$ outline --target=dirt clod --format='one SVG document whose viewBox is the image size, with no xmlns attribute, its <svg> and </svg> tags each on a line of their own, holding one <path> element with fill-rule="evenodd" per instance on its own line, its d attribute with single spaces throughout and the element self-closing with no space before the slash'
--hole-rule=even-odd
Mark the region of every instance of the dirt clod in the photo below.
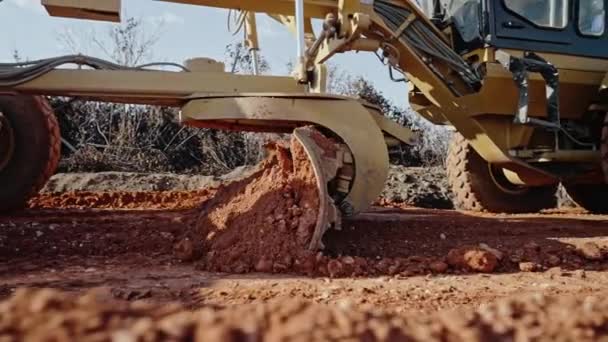
<svg viewBox="0 0 608 342">
<path fill-rule="evenodd" d="M 429 268 L 430 268 L 432 272 L 437 273 L 442 273 L 446 272 L 449 266 L 448 265 L 448 264 L 442 261 L 436 261 L 429 264 Z"/>
<path fill-rule="evenodd" d="M 498 264 L 498 260 L 494 254 L 478 247 L 460 247 L 462 248 L 452 249 L 447 256 L 447 262 L 450 266 L 461 269 L 484 273 L 492 273 Z"/>
<path fill-rule="evenodd" d="M 604 257 L 600 248 L 596 243 L 592 242 L 586 242 L 578 249 L 579 253 L 585 258 L 589 260 L 600 260 Z"/>
<path fill-rule="evenodd" d="M 174 250 L 176 256 L 179 260 L 184 261 L 191 261 L 195 258 L 195 253 L 194 246 L 192 242 L 189 238 L 184 238 L 179 242 L 175 245 Z"/>
<path fill-rule="evenodd" d="M 535 272 L 540 271 L 542 270 L 542 266 L 536 263 L 532 262 L 520 262 L 519 265 L 519 269 L 523 272 Z"/>
</svg>

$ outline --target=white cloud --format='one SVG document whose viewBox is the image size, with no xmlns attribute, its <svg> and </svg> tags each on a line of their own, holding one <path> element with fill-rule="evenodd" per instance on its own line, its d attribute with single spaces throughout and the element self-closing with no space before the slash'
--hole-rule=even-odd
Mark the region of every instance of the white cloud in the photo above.
<svg viewBox="0 0 608 342">
<path fill-rule="evenodd" d="M 13 4 L 20 8 L 29 10 L 34 11 L 38 13 L 45 13 L 45 9 L 42 5 L 40 0 L 8 0 L 8 2 Z"/>
<path fill-rule="evenodd" d="M 149 16 L 145 18 L 146 21 L 156 25 L 180 25 L 185 23 L 185 22 L 184 18 L 177 15 L 171 12 L 165 12 L 158 16 Z"/>
</svg>

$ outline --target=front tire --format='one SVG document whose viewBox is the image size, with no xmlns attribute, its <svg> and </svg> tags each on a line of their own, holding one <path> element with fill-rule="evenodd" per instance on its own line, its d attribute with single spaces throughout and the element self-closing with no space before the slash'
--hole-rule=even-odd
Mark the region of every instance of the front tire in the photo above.
<svg viewBox="0 0 608 342">
<path fill-rule="evenodd" d="M 447 175 L 454 197 L 454 204 L 457 209 L 480 212 L 484 211 L 506 213 L 520 213 L 537 212 L 544 209 L 557 207 L 557 199 L 555 195 L 558 185 L 539 187 L 523 187 L 510 184 L 502 174 L 501 170 L 495 168 L 481 157 L 461 134 L 456 133 L 448 151 L 447 166 Z"/>
<path fill-rule="evenodd" d="M 0 97 L 0 113 L 1 117 L 0 140 L 3 144 L 0 148 L 0 195 L 0 212 L 18 209 L 25 206 L 29 198 L 39 192 L 56 170 L 60 157 L 60 129 L 56 118 L 47 100 L 43 96 L 5 95 Z"/>
</svg>

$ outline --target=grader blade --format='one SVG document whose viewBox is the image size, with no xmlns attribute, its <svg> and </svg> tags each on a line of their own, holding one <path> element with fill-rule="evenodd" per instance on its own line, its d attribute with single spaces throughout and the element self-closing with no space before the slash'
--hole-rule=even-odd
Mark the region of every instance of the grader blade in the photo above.
<svg viewBox="0 0 608 342">
<path fill-rule="evenodd" d="M 291 132 L 293 137 L 304 150 L 309 163 L 313 169 L 318 196 L 317 216 L 308 248 L 312 250 L 322 249 L 322 237 L 329 228 L 340 229 L 341 217 L 355 215 L 367 209 L 382 191 L 388 172 L 388 157 L 387 142 L 396 140 L 408 142 L 412 139 L 412 133 L 406 130 L 402 134 L 377 114 L 373 108 L 369 108 L 354 100 L 335 96 L 289 95 L 247 95 L 212 97 L 195 97 L 182 107 L 181 119 L 185 124 L 197 127 L 227 129 L 240 131 L 245 130 L 263 132 Z"/>
<path fill-rule="evenodd" d="M 310 242 L 309 249 L 315 250 L 324 248 L 321 239 L 328 228 L 332 227 L 336 229 L 340 228 L 341 219 L 339 210 L 337 208 L 328 188 L 329 183 L 334 181 L 340 169 L 344 167 L 344 160 L 343 156 L 349 152 L 344 150 L 344 148 L 322 135 L 318 130 L 313 127 L 308 126 L 295 129 L 293 133 L 294 138 L 299 142 L 305 151 L 311 164 L 315 174 L 319 200 L 318 214 L 313 235 Z"/>
</svg>

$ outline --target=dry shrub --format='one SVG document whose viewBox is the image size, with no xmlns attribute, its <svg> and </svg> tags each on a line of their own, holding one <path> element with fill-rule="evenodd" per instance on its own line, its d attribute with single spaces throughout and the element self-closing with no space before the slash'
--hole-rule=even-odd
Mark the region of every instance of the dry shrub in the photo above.
<svg viewBox="0 0 608 342">
<path fill-rule="evenodd" d="M 182 126 L 178 121 L 175 109 L 169 108 L 76 101 L 55 97 L 52 102 L 59 120 L 64 141 L 63 159 L 59 170 L 65 172 L 95 172 L 108 171 L 197 173 L 211 175 L 224 174 L 239 166 L 257 163 L 264 155 L 263 144 L 269 139 L 267 135 L 194 128 Z"/>
</svg>

